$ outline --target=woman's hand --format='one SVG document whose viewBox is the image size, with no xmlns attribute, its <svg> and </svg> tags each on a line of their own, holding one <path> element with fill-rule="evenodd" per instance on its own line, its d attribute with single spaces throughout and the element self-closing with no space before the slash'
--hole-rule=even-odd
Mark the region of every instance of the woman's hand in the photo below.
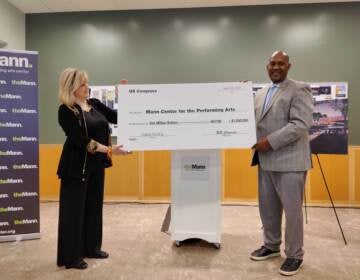
<svg viewBox="0 0 360 280">
<path fill-rule="evenodd" d="M 133 152 L 127 151 L 122 149 L 123 145 L 113 145 L 112 148 L 112 154 L 117 155 L 125 155 L 130 154 Z"/>
<path fill-rule="evenodd" d="M 106 153 L 104 154 L 108 153 L 109 149 L 108 146 L 106 146 L 97 142 L 96 143 L 96 150 L 95 148 L 94 152 Z"/>
</svg>

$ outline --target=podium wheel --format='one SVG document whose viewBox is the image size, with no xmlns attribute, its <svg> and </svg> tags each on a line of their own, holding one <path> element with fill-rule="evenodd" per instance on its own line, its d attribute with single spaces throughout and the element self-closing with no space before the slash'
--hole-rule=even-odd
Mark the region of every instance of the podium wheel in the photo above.
<svg viewBox="0 0 360 280">
<path fill-rule="evenodd" d="M 220 243 L 213 243 L 213 244 L 216 249 L 220 249 L 221 245 Z"/>
<path fill-rule="evenodd" d="M 175 243 L 176 247 L 180 247 L 181 245 L 180 241 L 175 241 Z"/>
</svg>

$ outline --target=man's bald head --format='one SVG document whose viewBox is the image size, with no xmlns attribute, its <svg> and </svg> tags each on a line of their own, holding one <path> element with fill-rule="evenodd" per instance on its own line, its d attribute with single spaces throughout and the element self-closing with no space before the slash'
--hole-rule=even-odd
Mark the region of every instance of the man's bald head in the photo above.
<svg viewBox="0 0 360 280">
<path fill-rule="evenodd" d="M 290 60 L 289 55 L 285 52 L 280 50 L 276 50 L 278 51 L 273 52 L 269 60 L 272 58 L 277 57 L 275 56 L 279 56 L 284 57 L 284 58 L 288 63 Z"/>
</svg>

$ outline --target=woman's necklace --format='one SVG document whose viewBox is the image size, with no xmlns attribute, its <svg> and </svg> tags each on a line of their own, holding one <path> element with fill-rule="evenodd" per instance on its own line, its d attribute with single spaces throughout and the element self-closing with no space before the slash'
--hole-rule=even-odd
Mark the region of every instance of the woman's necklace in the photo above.
<svg viewBox="0 0 360 280">
<path fill-rule="evenodd" d="M 79 106 L 80 106 L 83 111 L 88 112 L 91 110 L 91 106 L 86 102 L 88 101 L 83 101 L 85 102 L 77 102 Z"/>
</svg>

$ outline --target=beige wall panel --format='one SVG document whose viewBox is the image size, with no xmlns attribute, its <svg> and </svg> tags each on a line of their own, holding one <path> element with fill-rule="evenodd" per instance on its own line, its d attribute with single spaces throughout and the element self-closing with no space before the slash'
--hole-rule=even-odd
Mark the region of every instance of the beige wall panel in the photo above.
<svg viewBox="0 0 360 280">
<path fill-rule="evenodd" d="M 167 151 L 148 151 L 144 153 L 144 199 L 153 199 L 168 200 L 170 199 L 171 161 L 171 152 Z"/>
<path fill-rule="evenodd" d="M 106 169 L 105 190 L 105 200 L 130 200 L 134 201 L 149 200 L 170 200 L 171 168 L 171 151 L 150 151 L 148 152 L 136 152 L 127 156 L 113 156 L 113 167 Z M 222 182 L 222 194 L 224 202 L 257 202 L 257 168 L 250 167 L 251 151 L 247 149 L 231 149 L 223 151 Z M 322 166 L 334 201 L 340 204 L 353 204 L 360 205 L 360 149 L 353 148 L 352 153 L 352 163 L 347 155 L 319 155 Z M 40 144 L 40 163 L 39 167 L 40 179 L 40 200 L 58 200 L 60 182 L 56 174 L 57 167 L 63 145 L 53 144 Z M 313 157 L 314 168 L 309 172 L 308 196 L 308 203 L 317 204 L 329 204 L 329 199 L 322 178 L 317 160 Z M 349 176 L 353 176 L 350 189 Z M 350 163 L 352 167 L 349 172 Z"/>
<path fill-rule="evenodd" d="M 349 174 L 348 170 L 349 166 L 348 155 L 325 155 L 321 154 L 319 157 L 322 168 L 333 200 L 341 203 L 345 203 L 349 202 Z M 322 176 L 318 162 L 315 156 L 313 156 L 313 164 L 314 168 L 310 172 L 310 196 L 311 200 L 308 202 L 312 202 L 322 201 L 325 203 L 330 202 Z"/>
<path fill-rule="evenodd" d="M 251 157 L 251 149 L 229 149 L 224 151 L 224 157 L 223 176 L 224 188 L 223 192 L 225 201 L 247 200 L 252 201 L 257 200 L 257 167 L 250 167 Z"/>
<path fill-rule="evenodd" d="M 113 156 L 113 167 L 106 169 L 105 190 L 105 198 L 133 199 L 137 200 L 139 193 L 139 153 L 133 153 L 132 155 L 124 156 Z M 40 183 L 40 198 L 43 200 L 59 200 L 59 193 L 60 181 L 56 174 L 57 168 L 63 145 L 57 144 L 41 144 L 39 149 Z"/>
<path fill-rule="evenodd" d="M 354 198 L 356 203 L 359 204 L 360 204 L 360 148 L 356 148 L 354 151 L 354 167 L 352 176 L 354 176 L 354 185 L 355 189 L 354 191 L 355 193 Z"/>
<path fill-rule="evenodd" d="M 59 200 L 59 195 L 60 181 L 56 174 L 62 148 L 62 145 L 54 144 L 41 144 L 39 148 L 39 171 L 40 193 L 40 199 L 45 200 L 49 199 L 52 200 Z"/>
<path fill-rule="evenodd" d="M 135 200 L 139 199 L 140 190 L 141 182 L 141 173 L 140 162 L 141 152 L 135 152 L 131 154 L 124 156 L 113 156 L 113 166 L 106 169 L 105 186 L 105 199 L 126 199 Z"/>
</svg>

